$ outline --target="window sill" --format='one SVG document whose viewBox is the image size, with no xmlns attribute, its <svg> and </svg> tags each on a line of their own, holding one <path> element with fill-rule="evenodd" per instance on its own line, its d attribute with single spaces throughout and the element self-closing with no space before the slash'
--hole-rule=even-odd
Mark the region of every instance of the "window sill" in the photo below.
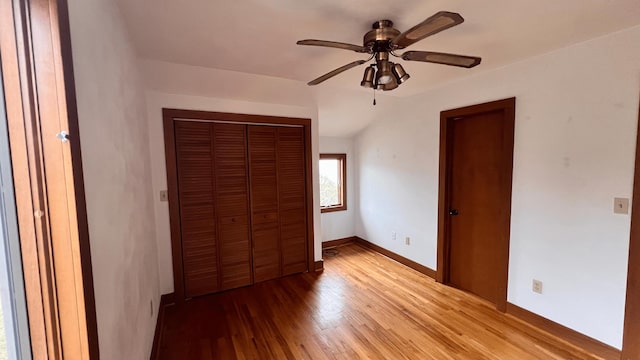
<svg viewBox="0 0 640 360">
<path fill-rule="evenodd" d="M 323 207 L 321 209 L 321 213 L 334 212 L 339 211 L 343 211 L 347 210 L 347 209 L 346 205 L 341 205 L 337 206 Z"/>
</svg>

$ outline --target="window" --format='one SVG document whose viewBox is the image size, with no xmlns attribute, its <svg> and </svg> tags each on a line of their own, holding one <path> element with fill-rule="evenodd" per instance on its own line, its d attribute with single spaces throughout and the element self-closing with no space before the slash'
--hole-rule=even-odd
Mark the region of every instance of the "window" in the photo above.
<svg viewBox="0 0 640 360">
<path fill-rule="evenodd" d="M 320 198 L 321 212 L 329 212 L 334 211 L 347 210 L 346 197 L 346 154 L 320 154 L 320 164 L 319 168 L 320 178 Z"/>
</svg>

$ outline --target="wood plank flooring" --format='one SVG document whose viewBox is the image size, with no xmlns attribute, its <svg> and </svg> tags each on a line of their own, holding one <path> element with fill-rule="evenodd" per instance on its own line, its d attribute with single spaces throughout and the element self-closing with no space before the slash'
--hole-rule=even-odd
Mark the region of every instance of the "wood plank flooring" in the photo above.
<svg viewBox="0 0 640 360">
<path fill-rule="evenodd" d="M 325 257 L 325 272 L 296 275 L 218 294 L 193 299 L 180 306 L 175 305 L 166 307 L 159 351 L 159 359 L 416 359 L 518 359 L 601 359 L 546 333 L 541 332 L 508 315 L 496 311 L 491 304 L 461 291 L 445 286 L 386 257 L 355 243 L 337 248 L 339 252 L 335 257 Z"/>
</svg>

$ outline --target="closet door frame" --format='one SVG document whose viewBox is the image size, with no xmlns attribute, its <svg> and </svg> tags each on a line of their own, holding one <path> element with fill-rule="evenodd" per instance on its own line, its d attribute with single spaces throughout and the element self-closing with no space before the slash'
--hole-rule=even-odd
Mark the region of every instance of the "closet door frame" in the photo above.
<svg viewBox="0 0 640 360">
<path fill-rule="evenodd" d="M 163 108 L 163 120 L 168 194 L 172 255 L 174 286 L 173 296 L 169 298 L 169 302 L 181 303 L 185 301 L 184 284 L 182 244 L 180 228 L 180 217 L 177 163 L 175 137 L 175 121 L 186 120 L 239 123 L 251 125 L 299 126 L 303 127 L 305 146 L 305 186 L 307 233 L 307 272 L 314 270 L 314 240 L 312 162 L 311 119 L 216 112 Z"/>
</svg>

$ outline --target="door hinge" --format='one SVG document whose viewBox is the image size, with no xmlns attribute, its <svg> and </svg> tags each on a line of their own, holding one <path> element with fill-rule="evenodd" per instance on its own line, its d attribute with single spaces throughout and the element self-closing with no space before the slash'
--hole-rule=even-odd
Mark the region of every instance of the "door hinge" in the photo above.
<svg viewBox="0 0 640 360">
<path fill-rule="evenodd" d="M 69 141 L 69 134 L 65 131 L 64 130 L 57 134 L 56 133 L 56 138 L 60 139 L 63 143 L 65 143 Z"/>
</svg>

